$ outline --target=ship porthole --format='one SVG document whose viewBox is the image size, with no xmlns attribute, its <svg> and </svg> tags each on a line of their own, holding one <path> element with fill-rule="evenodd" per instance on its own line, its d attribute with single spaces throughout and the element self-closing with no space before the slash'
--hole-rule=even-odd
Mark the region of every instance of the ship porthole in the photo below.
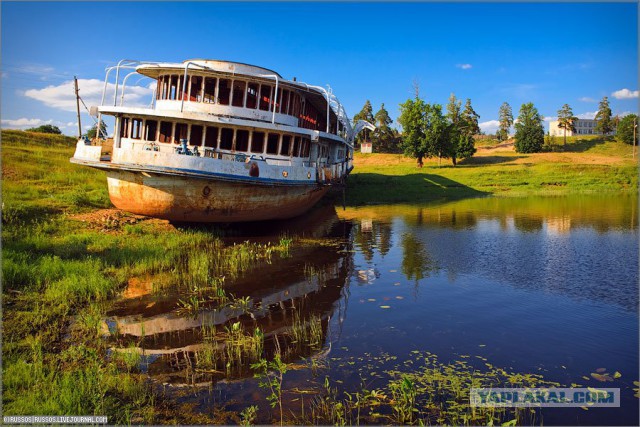
<svg viewBox="0 0 640 427">
<path fill-rule="evenodd" d="M 202 193 L 204 197 L 208 197 L 210 195 L 211 191 L 210 187 L 209 186 L 205 186 L 202 191 Z"/>
<path fill-rule="evenodd" d="M 311 177 L 311 173 L 309 171 L 307 175 L 308 179 L 312 178 Z"/>
<path fill-rule="evenodd" d="M 284 178 L 288 177 L 288 173 L 287 171 L 283 171 L 282 173 L 283 177 L 286 177 Z"/>
</svg>

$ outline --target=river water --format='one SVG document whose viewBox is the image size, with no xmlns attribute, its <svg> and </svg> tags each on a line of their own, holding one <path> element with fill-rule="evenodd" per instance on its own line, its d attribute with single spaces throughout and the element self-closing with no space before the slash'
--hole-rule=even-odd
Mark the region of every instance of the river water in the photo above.
<svg viewBox="0 0 640 427">
<path fill-rule="evenodd" d="M 178 311 L 179 292 L 153 292 L 150 286 L 138 292 L 129 290 L 104 319 L 111 330 L 119 330 L 113 347 L 135 346 L 145 353 L 141 367 L 170 396 L 190 404 L 190 410 L 211 414 L 219 407 L 237 412 L 253 404 L 260 406 L 259 422 L 271 422 L 275 417 L 265 399 L 265 393 L 246 366 L 231 370 L 197 369 L 197 354 L 206 340 L 203 325 L 215 324 L 218 331 L 240 322 L 248 331 L 258 326 L 264 334 L 266 356 L 278 350 L 298 368 L 288 371 L 283 382 L 285 406 L 291 410 L 304 404 L 305 393 L 320 390 L 326 376 L 341 391 L 355 391 L 364 384 L 370 389 L 385 385 L 384 370 L 396 366 L 413 369 L 413 355 L 424 352 L 434 353 L 443 364 L 470 357 L 515 372 L 539 374 L 560 384 L 621 389 L 621 408 L 545 408 L 536 422 L 551 425 L 638 425 L 638 398 L 634 397 L 633 382 L 638 380 L 638 198 L 617 195 L 540 198 L 482 198 L 421 206 L 398 205 L 354 207 L 326 206 L 315 209 L 307 216 L 290 222 L 243 225 L 227 230 L 227 243 L 246 241 L 277 242 L 286 236 L 295 242 L 289 256 L 258 265 L 238 279 L 224 283 L 235 296 L 251 299 L 249 310 L 203 310 L 193 317 Z M 291 335 L 296 323 L 315 324 L 316 341 L 303 345 Z"/>
</svg>

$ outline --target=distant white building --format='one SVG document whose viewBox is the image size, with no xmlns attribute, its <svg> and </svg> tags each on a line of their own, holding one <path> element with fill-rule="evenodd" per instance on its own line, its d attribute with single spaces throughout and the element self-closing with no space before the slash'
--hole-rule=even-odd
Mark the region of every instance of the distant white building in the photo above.
<svg viewBox="0 0 640 427">
<path fill-rule="evenodd" d="M 582 135 L 596 135 L 600 133 L 596 131 L 596 125 L 597 121 L 593 119 L 578 119 L 574 122 L 575 128 L 575 132 L 573 132 L 569 129 L 567 129 L 566 134 L 567 136 Z M 565 130 L 559 127 L 559 121 L 551 121 L 549 124 L 549 129 L 550 135 L 555 136 L 565 136 Z M 610 131 L 609 135 L 615 134 L 615 130 L 611 132 Z"/>
</svg>

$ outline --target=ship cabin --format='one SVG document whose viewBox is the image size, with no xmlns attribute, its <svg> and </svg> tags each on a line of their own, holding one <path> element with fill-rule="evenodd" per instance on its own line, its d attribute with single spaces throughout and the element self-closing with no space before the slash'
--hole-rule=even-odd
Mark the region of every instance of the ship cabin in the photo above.
<svg viewBox="0 0 640 427">
<path fill-rule="evenodd" d="M 121 106 L 111 106 L 101 106 L 98 113 L 115 116 L 114 148 L 124 151 L 149 151 L 241 162 L 256 160 L 270 165 L 312 168 L 318 170 L 317 181 L 338 180 L 347 175 L 352 167 L 353 148 L 349 141 L 353 131 L 343 108 L 329 90 L 292 80 L 285 80 L 278 74 L 270 70 L 249 65 L 224 61 L 192 60 L 181 64 L 147 63 L 136 66 L 135 72 L 155 80 L 157 84 L 151 105 L 146 108 L 122 106 L 126 89 L 126 77 L 121 88 Z"/>
</svg>

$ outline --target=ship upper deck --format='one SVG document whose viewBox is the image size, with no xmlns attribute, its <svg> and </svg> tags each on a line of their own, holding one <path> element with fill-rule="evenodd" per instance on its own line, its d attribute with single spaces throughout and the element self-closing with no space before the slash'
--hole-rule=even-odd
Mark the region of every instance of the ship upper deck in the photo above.
<svg viewBox="0 0 640 427">
<path fill-rule="evenodd" d="M 353 137 L 353 129 L 344 109 L 331 90 L 292 80 L 286 80 L 275 71 L 252 65 L 229 61 L 197 59 L 179 63 L 157 62 L 121 61 L 117 66 L 108 68 L 105 83 L 106 88 L 110 70 L 116 69 L 116 80 L 113 106 L 101 105 L 99 112 L 116 115 L 121 109 L 117 108 L 118 90 L 120 85 L 120 107 L 124 106 L 127 77 L 137 73 L 153 79 L 157 82 L 150 110 L 159 115 L 182 113 L 204 117 L 230 117 L 324 132 L 338 136 L 349 142 Z M 119 82 L 121 68 L 134 70 Z"/>
</svg>

